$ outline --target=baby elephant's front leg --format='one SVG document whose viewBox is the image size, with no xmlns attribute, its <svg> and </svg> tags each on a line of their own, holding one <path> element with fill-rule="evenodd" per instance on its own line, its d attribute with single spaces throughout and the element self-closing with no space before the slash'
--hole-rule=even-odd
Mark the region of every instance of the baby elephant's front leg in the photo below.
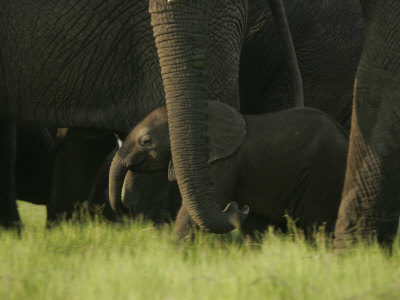
<svg viewBox="0 0 400 300">
<path fill-rule="evenodd" d="M 193 226 L 195 226 L 195 223 L 193 222 L 191 217 L 185 205 L 182 205 L 177 215 L 174 228 L 174 233 L 178 240 L 178 242 L 182 241 L 182 240 L 187 238 L 192 232 Z"/>
</svg>

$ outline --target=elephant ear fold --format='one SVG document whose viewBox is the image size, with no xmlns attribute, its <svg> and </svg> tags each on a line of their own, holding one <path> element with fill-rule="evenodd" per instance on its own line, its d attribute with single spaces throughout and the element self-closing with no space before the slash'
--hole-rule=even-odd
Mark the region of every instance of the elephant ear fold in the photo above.
<svg viewBox="0 0 400 300">
<path fill-rule="evenodd" d="M 172 181 L 176 181 L 176 177 L 173 164 L 172 159 L 169 161 L 168 170 L 168 180 L 172 182 Z"/>
<path fill-rule="evenodd" d="M 207 129 L 209 153 L 209 157 L 208 164 L 219 159 L 225 158 L 233 154 L 241 145 L 246 135 L 246 124 L 242 115 L 234 108 L 218 101 L 210 101 L 208 106 L 209 110 L 208 129 Z"/>
</svg>

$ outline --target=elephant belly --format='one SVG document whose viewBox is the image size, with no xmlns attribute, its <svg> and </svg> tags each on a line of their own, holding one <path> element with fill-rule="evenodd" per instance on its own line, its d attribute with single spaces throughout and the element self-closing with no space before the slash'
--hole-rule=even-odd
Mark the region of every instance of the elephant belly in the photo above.
<svg viewBox="0 0 400 300">
<path fill-rule="evenodd" d="M 237 188 L 232 195 L 234 200 L 239 203 L 241 207 L 247 204 L 250 208 L 250 211 L 258 216 L 267 220 L 269 224 L 274 225 L 281 225 L 285 223 L 285 217 L 284 219 L 285 211 L 285 205 L 286 199 L 282 199 L 279 191 L 271 189 L 271 185 L 267 184 L 259 184 L 261 185 L 252 184 L 252 186 L 246 186 L 239 183 Z"/>
<path fill-rule="evenodd" d="M 24 120 L 45 122 L 61 126 L 65 125 L 115 128 L 128 127 L 125 123 L 132 118 L 132 114 L 138 107 L 135 102 L 154 99 L 154 93 L 158 91 L 162 95 L 162 89 L 155 86 L 162 81 L 150 80 L 144 71 L 153 64 L 158 64 L 146 1 L 129 1 L 119 0 L 102 2 L 98 1 L 38 1 L 18 0 L 16 1 L 4 1 L 0 4 L 2 23 L 0 34 L 2 72 L 0 74 L 0 117 L 11 117 Z M 150 74 L 157 72 L 157 68 L 152 68 Z"/>
</svg>

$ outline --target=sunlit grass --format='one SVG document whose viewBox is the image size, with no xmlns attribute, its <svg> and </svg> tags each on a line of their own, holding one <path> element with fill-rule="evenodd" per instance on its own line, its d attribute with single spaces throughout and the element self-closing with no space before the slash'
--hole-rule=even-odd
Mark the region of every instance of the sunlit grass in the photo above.
<svg viewBox="0 0 400 300">
<path fill-rule="evenodd" d="M 316 247 L 304 242 L 301 238 L 283 237 L 270 232 L 266 234 L 262 243 L 242 239 L 237 236 L 219 236 L 207 234 L 197 234 L 194 241 L 189 241 L 177 246 L 168 226 L 160 230 L 148 224 L 137 222 L 129 225 L 117 226 L 96 221 L 80 224 L 64 223 L 50 230 L 44 229 L 45 209 L 41 207 L 20 202 L 19 207 L 25 225 L 20 237 L 14 232 L 0 231 L 0 299 L 185 299 L 400 299 L 400 253 L 397 241 L 391 258 L 376 246 L 362 246 L 344 255 L 335 254 L 326 243 L 318 240 Z"/>
</svg>

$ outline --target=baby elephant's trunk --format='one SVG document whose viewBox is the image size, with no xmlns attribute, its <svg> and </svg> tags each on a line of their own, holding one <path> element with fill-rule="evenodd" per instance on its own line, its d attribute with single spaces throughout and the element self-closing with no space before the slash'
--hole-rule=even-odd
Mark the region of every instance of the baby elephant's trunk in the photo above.
<svg viewBox="0 0 400 300">
<path fill-rule="evenodd" d="M 127 213 L 127 209 L 123 205 L 121 197 L 124 180 L 128 170 L 120 156 L 118 151 L 113 160 L 110 168 L 109 181 L 109 198 L 110 204 L 113 210 L 118 214 Z"/>
</svg>

